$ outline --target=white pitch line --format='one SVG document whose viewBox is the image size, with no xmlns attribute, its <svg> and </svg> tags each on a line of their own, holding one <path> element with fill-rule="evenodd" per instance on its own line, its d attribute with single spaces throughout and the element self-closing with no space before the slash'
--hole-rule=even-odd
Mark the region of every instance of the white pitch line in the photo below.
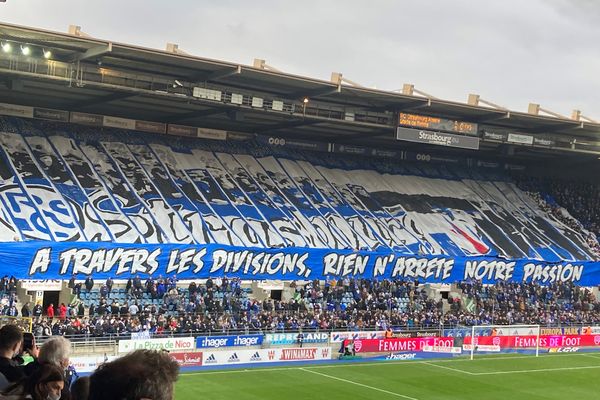
<svg viewBox="0 0 600 400">
<path fill-rule="evenodd" d="M 466 362 L 495 361 L 523 359 L 535 359 L 535 356 L 487 356 L 473 360 L 468 358 L 450 359 L 443 359 L 427 362 L 418 360 L 396 361 L 359 362 L 353 363 L 344 363 L 334 364 L 335 360 L 331 360 L 333 364 L 321 365 L 314 365 L 308 366 L 312 369 L 346 368 L 357 367 L 377 366 L 400 365 L 410 365 L 428 363 L 434 365 L 441 363 Z M 300 369 L 300 367 L 276 367 L 272 368 L 262 367 L 257 363 L 256 366 L 246 369 L 242 369 L 211 371 L 185 372 L 179 376 L 214 375 L 241 373 L 295 370 Z M 553 357 L 576 357 L 585 356 L 599 358 L 585 353 L 557 353 L 553 354 L 543 354 L 538 358 Z"/>
<path fill-rule="evenodd" d="M 455 372 L 458 372 L 463 374 L 472 375 L 477 375 L 474 373 L 470 372 L 445 366 L 432 363 L 428 362 L 421 362 L 421 364 L 423 364 L 438 368 L 448 370 Z"/>
<path fill-rule="evenodd" d="M 190 372 L 188 373 L 184 372 L 180 374 L 180 377 L 192 376 L 203 375 L 218 375 L 223 374 L 246 373 L 262 372 L 281 371 L 287 371 L 300 369 L 297 367 L 292 367 L 270 368 L 262 368 L 258 366 L 257 367 L 253 367 L 246 369 L 222 370 L 216 371 L 194 372 Z"/>
<path fill-rule="evenodd" d="M 410 400 L 418 400 L 416 398 L 389 391 L 357 382 L 334 376 L 310 370 L 303 368 L 299 368 L 300 370 L 314 374 L 343 382 L 352 384 L 363 387 L 380 392 Z"/>
<path fill-rule="evenodd" d="M 521 370 L 499 371 L 491 372 L 471 373 L 476 376 L 487 375 L 512 374 L 517 373 L 528 373 L 543 372 L 562 371 L 573 370 L 592 369 L 596 369 L 600 368 L 600 365 L 596 366 L 587 366 L 573 367 L 551 368 L 543 369 Z"/>
<path fill-rule="evenodd" d="M 598 356 L 586 353 L 581 353 L 581 355 L 592 358 L 599 359 L 600 359 L 600 356 Z"/>
</svg>

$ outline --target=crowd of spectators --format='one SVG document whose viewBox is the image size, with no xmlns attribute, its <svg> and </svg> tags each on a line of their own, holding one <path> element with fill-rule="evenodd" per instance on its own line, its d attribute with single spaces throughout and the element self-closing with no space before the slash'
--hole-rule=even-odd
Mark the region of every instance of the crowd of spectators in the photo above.
<svg viewBox="0 0 600 400">
<path fill-rule="evenodd" d="M 542 210 L 572 229 L 581 233 L 585 238 L 592 251 L 600 258 L 600 246 L 599 242 L 600 234 L 600 185 L 590 182 L 567 181 L 549 178 L 538 178 L 530 176 L 516 176 L 515 180 L 519 188 L 527 192 L 537 203 Z"/>
<path fill-rule="evenodd" d="M 594 325 L 600 323 L 600 303 L 594 294 L 587 288 L 581 287 L 569 282 L 555 283 L 545 286 L 529 283 L 512 283 L 500 282 L 494 285 L 483 285 L 477 281 L 460 283 L 466 301 L 473 301 L 473 312 L 467 312 L 456 307 L 449 313 L 445 315 L 444 323 L 467 325 L 508 324 L 535 324 L 551 326 L 578 325 Z"/>
<path fill-rule="evenodd" d="M 17 286 L 18 280 L 13 276 L 4 275 L 0 281 L 0 315 L 7 316 L 11 316 L 15 317 L 19 315 L 19 312 L 17 306 Z"/>
<path fill-rule="evenodd" d="M 600 235 L 600 185 L 589 182 L 581 182 L 571 181 L 567 182 L 558 180 L 551 180 L 546 183 L 548 193 L 555 199 L 556 203 L 561 205 L 569 210 L 570 214 L 582 223 L 585 228 Z"/>
<path fill-rule="evenodd" d="M 462 296 L 450 296 L 447 307 L 441 297 L 434 298 L 427 285 L 412 281 L 352 279 L 292 283 L 293 296 L 286 300 L 265 299 L 261 301 L 239 296 L 242 291 L 239 280 L 210 279 L 204 284 L 191 283 L 186 290 L 174 286 L 164 295 L 163 304 L 138 302 L 133 296 L 130 304 L 126 302 L 119 306 L 109 299 L 102 298 L 98 306 L 91 304 L 88 313 L 79 305 L 68 308 L 81 310 L 81 314 L 52 318 L 45 316 L 34 319 L 33 332 L 38 337 L 61 335 L 74 339 L 80 336 L 91 337 L 120 337 L 147 334 L 155 336 L 259 331 L 264 332 L 385 329 L 390 326 L 396 328 L 439 328 L 443 326 L 496 324 L 521 324 L 566 325 L 600 323 L 600 304 L 590 290 L 568 283 L 563 283 L 544 286 L 526 283 L 499 283 L 495 285 L 483 285 L 479 282 L 464 282 L 457 285 Z M 175 308 L 168 307 L 173 301 L 177 304 Z"/>
<path fill-rule="evenodd" d="M 179 365 L 164 351 L 137 350 L 113 361 L 104 363 L 89 377 L 79 377 L 70 366 L 71 343 L 62 336 L 54 336 L 46 340 L 39 349 L 34 339 L 27 341 L 26 335 L 17 325 L 8 324 L 0 328 L 0 399 L 23 400 L 88 400 L 133 399 L 173 400 L 174 384 L 178 377 Z"/>
<path fill-rule="evenodd" d="M 69 374 L 70 342 L 63 336 L 75 338 L 78 333 L 95 336 L 120 335 L 148 331 L 156 335 L 240 331 L 256 329 L 265 332 L 325 330 L 356 330 L 418 327 L 428 329 L 445 326 L 498 324 L 583 325 L 600 325 L 600 303 L 590 289 L 567 282 L 543 286 L 531 283 L 500 283 L 485 286 L 479 281 L 465 281 L 456 285 L 447 303 L 441 298 L 431 296 L 436 292 L 427 285 L 413 281 L 353 279 L 294 282 L 290 298 L 284 301 L 269 299 L 261 301 L 240 296 L 242 289 L 239 280 L 211 279 L 202 284 L 191 283 L 185 288 L 169 286 L 163 296 L 164 303 L 177 301 L 177 307 L 171 311 L 161 305 L 157 311 L 155 303 L 140 304 L 137 311 L 127 307 L 105 307 L 95 315 L 38 317 L 34 325 L 35 336 L 51 336 L 38 351 L 34 339 L 27 348 L 24 344 L 22 331 L 14 325 L 6 325 L 0 329 L 0 379 L 0 399 L 80 399 L 135 398 L 170 399 L 179 367 L 166 353 L 141 350 L 104 364 L 89 377 L 81 378 Z M 140 301 L 130 289 L 129 295 L 133 303 Z M 198 306 L 193 312 L 185 309 L 191 302 Z M 31 359 L 25 366 L 25 358 Z"/>
<path fill-rule="evenodd" d="M 190 283 L 186 291 L 173 286 L 164 294 L 162 304 L 138 301 L 135 297 L 121 304 L 109 298 L 100 298 L 98 305 L 91 303 L 87 314 L 81 303 L 67 307 L 67 317 L 53 317 L 48 315 L 34 320 L 33 331 L 36 336 L 63 335 L 74 338 L 80 335 L 99 337 L 128 335 L 132 333 L 147 332 L 154 335 L 240 331 L 271 331 L 276 332 L 302 330 L 353 329 L 384 328 L 388 326 L 434 326 L 440 322 L 442 302 L 429 299 L 426 291 L 415 282 L 359 279 L 346 279 L 342 281 L 328 280 L 322 284 L 318 281 L 312 281 L 302 284 L 292 284 L 295 291 L 293 298 L 286 301 L 269 299 L 259 300 L 243 297 L 240 279 L 207 279 L 205 284 Z"/>
</svg>

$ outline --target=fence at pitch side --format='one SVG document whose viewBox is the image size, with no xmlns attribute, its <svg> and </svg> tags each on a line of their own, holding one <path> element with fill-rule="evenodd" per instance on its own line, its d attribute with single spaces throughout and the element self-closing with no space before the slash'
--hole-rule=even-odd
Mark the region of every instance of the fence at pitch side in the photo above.
<svg viewBox="0 0 600 400">
<path fill-rule="evenodd" d="M 332 358 L 332 349 L 328 347 L 329 333 L 313 333 L 305 335 L 306 339 L 302 344 L 316 343 L 325 344 L 325 347 L 313 347 L 259 348 L 264 344 L 266 339 L 270 345 L 298 345 L 298 334 L 237 335 L 233 336 L 208 336 L 177 338 L 155 338 L 132 340 L 120 340 L 118 346 L 119 353 L 125 353 L 139 349 L 166 350 L 183 367 L 192 367 L 238 365 L 270 363 L 328 360 Z M 103 361 L 99 357 L 91 358 L 74 359 L 74 364 L 87 370 L 93 370 Z"/>
<path fill-rule="evenodd" d="M 388 339 L 358 339 L 352 340 L 348 339 L 344 341 L 344 347 L 352 345 L 356 354 L 388 354 L 393 355 L 414 353 L 413 359 L 424 357 L 428 353 L 442 354 L 446 356 L 453 356 L 463 354 L 470 354 L 472 343 L 475 343 L 475 353 L 493 353 L 534 352 L 539 342 L 539 351 L 548 353 L 571 352 L 587 352 L 600 351 L 600 334 L 574 335 L 540 335 L 538 340 L 538 335 L 502 335 L 455 337 L 396 338 Z"/>
</svg>

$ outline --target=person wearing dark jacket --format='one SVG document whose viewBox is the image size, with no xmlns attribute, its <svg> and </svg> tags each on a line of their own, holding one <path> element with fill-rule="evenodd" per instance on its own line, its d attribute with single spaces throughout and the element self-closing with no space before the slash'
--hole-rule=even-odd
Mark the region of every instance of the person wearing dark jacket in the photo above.
<svg viewBox="0 0 600 400">
<path fill-rule="evenodd" d="M 110 297 L 114 283 L 113 279 L 110 277 L 106 280 L 105 285 L 108 290 L 108 297 Z"/>
<path fill-rule="evenodd" d="M 29 307 L 29 302 L 26 302 L 21 309 L 21 316 L 24 317 L 30 317 L 31 315 L 31 311 Z"/>
<path fill-rule="evenodd" d="M 36 370 L 33 374 L 10 386 L 3 392 L 4 398 L 9 399 L 56 400 L 62 399 L 61 392 L 64 388 L 64 383 L 62 371 L 57 366 L 46 364 Z"/>
<path fill-rule="evenodd" d="M 18 382 L 5 389 L 3 393 L 6 397 L 1 398 L 14 399 L 49 400 L 57 400 L 62 399 L 61 393 L 64 389 L 64 378 L 61 369 L 56 366 L 49 364 L 44 364 L 29 376 L 22 379 Z"/>
<path fill-rule="evenodd" d="M 174 385 L 179 373 L 179 365 L 168 353 L 160 351 L 142 350 L 137 350 L 115 360 L 102 364 L 90 377 L 89 400 L 134 399 L 172 400 Z"/>
<path fill-rule="evenodd" d="M 57 367 L 62 373 L 63 385 L 60 397 L 56 398 L 62 400 L 70 400 L 70 392 L 69 388 L 71 382 L 67 378 L 66 372 L 68 368 L 70 360 L 71 346 L 70 341 L 62 336 L 53 336 L 44 342 L 40 349 L 38 358 L 25 366 L 25 374 L 29 376 L 34 374 L 45 365 L 51 365 Z"/>
<path fill-rule="evenodd" d="M 86 289 L 88 293 L 93 289 L 94 285 L 94 281 L 92 277 L 88 275 L 84 283 Z"/>
<path fill-rule="evenodd" d="M 8 382 L 14 383 L 21 380 L 26 376 L 23 370 L 13 359 L 20 354 L 23 340 L 23 334 L 20 328 L 15 325 L 9 324 L 0 328 L 0 373 L 2 373 Z"/>
<path fill-rule="evenodd" d="M 38 317 L 42 316 L 43 310 L 41 304 L 38 303 L 34 306 L 33 311 L 33 315 L 34 317 Z"/>
<path fill-rule="evenodd" d="M 133 279 L 129 278 L 126 283 L 126 293 L 129 294 L 132 289 L 133 285 L 132 280 Z"/>
</svg>

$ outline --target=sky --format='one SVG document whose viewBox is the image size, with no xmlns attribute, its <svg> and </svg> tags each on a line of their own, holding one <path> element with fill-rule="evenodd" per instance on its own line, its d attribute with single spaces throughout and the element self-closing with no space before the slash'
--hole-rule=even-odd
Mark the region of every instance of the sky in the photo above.
<svg viewBox="0 0 600 400">
<path fill-rule="evenodd" d="M 8 0 L 0 5 L 0 21 L 64 32 L 72 24 L 81 26 L 83 31 L 98 38 L 165 50 L 166 42 L 177 43 L 180 49 L 197 56 L 251 65 L 254 58 L 265 59 L 268 64 L 284 72 L 327 80 L 334 71 L 366 87 L 388 90 L 401 89 L 404 83 L 411 83 L 418 89 L 442 99 L 465 102 L 469 93 L 479 94 L 481 98 L 517 111 L 526 111 L 529 102 L 539 103 L 544 108 L 566 115 L 576 108 L 592 119 L 600 119 L 600 0 L 303 0 L 299 1 L 235 0 L 101 0 Z"/>
</svg>

